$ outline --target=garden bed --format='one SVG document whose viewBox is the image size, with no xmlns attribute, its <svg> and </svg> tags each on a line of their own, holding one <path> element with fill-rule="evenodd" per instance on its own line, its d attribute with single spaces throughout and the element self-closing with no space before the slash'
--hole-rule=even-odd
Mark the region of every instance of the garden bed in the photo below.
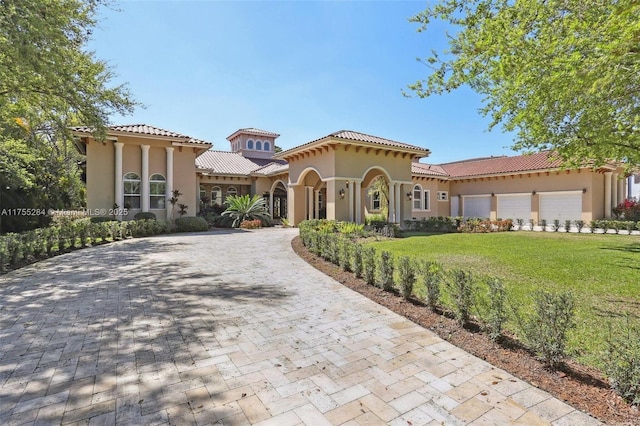
<svg viewBox="0 0 640 426">
<path fill-rule="evenodd" d="M 607 424 L 631 425 L 640 424 L 640 413 L 636 407 L 632 407 L 610 389 L 606 381 L 598 371 L 568 360 L 560 371 L 550 371 L 529 352 L 515 341 L 508 339 L 500 345 L 490 341 L 487 336 L 473 327 L 463 328 L 453 319 L 432 312 L 416 300 L 407 301 L 396 295 L 367 284 L 352 273 L 343 271 L 340 267 L 322 259 L 307 250 L 300 238 L 296 237 L 292 242 L 292 247 L 298 255 L 317 269 L 381 305 L 436 333 L 442 338 L 495 366 L 503 369 L 581 410 L 589 413 Z"/>
</svg>

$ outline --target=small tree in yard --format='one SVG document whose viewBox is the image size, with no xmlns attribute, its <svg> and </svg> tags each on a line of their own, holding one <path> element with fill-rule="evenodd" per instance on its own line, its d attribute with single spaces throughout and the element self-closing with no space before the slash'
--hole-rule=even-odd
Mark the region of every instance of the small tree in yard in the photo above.
<svg viewBox="0 0 640 426">
<path fill-rule="evenodd" d="M 265 199 L 257 194 L 251 197 L 247 194 L 239 196 L 233 195 L 227 197 L 225 203 L 228 207 L 221 215 L 233 219 L 232 227 L 237 228 L 244 220 L 252 220 L 259 219 L 266 224 L 271 224 L 271 217 L 268 211 L 266 201 Z"/>
<path fill-rule="evenodd" d="M 379 271 L 379 285 L 383 290 L 388 291 L 392 291 L 394 287 L 394 278 L 393 280 L 394 270 L 393 259 L 390 252 L 386 251 L 382 251 L 380 256 Z"/>
<path fill-rule="evenodd" d="M 413 287 L 416 279 L 415 268 L 410 258 L 406 256 L 403 256 L 398 259 L 398 270 L 400 291 L 403 298 L 408 299 L 411 297 L 413 291 Z"/>
<path fill-rule="evenodd" d="M 442 280 L 442 269 L 436 262 L 426 261 L 420 265 L 422 282 L 426 291 L 426 301 L 431 311 L 436 312 L 440 300 L 440 287 Z"/>
<path fill-rule="evenodd" d="M 574 316 L 575 302 L 573 294 L 568 291 L 555 294 L 542 290 L 538 290 L 533 294 L 534 312 L 527 318 L 522 326 L 526 340 L 530 348 L 551 368 L 557 368 L 565 357 L 565 351 L 569 330 L 575 327 Z"/>
</svg>

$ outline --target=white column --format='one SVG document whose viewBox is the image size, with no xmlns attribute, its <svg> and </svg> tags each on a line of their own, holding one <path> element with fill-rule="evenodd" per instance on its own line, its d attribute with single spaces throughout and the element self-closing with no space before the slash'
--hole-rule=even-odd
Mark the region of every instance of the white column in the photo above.
<svg viewBox="0 0 640 426">
<path fill-rule="evenodd" d="M 173 197 L 173 159 L 174 147 L 166 147 L 166 187 L 165 185 L 166 191 L 165 195 L 166 199 L 165 201 L 166 211 L 166 215 L 167 219 L 171 218 L 171 204 L 168 200 Z"/>
<path fill-rule="evenodd" d="M 401 211 L 402 197 L 401 199 L 402 193 L 402 184 L 397 182 L 395 195 L 396 199 L 396 215 L 395 222 L 400 224 L 401 222 Z"/>
<path fill-rule="evenodd" d="M 358 223 L 362 223 L 362 219 L 361 214 L 362 210 L 361 201 L 361 182 L 359 181 L 355 181 L 353 190 L 355 194 L 355 206 L 354 204 L 355 212 L 355 222 Z"/>
<path fill-rule="evenodd" d="M 611 205 L 612 207 L 616 207 L 619 203 L 618 198 L 618 173 L 613 172 L 612 179 L 611 185 L 612 185 L 611 193 L 612 191 L 612 198 Z"/>
<path fill-rule="evenodd" d="M 622 203 L 625 199 L 625 188 L 626 178 L 622 178 L 618 179 L 618 195 L 617 197 L 618 201 L 617 205 L 618 204 Z"/>
<path fill-rule="evenodd" d="M 141 181 L 141 208 L 143 212 L 149 212 L 149 151 L 150 145 L 141 145 L 142 157 L 142 163 L 141 168 L 142 172 Z"/>
<path fill-rule="evenodd" d="M 353 181 L 347 181 L 348 185 L 349 186 L 347 190 L 348 192 L 348 217 L 350 222 L 354 222 L 354 198 L 355 182 Z"/>
<path fill-rule="evenodd" d="M 269 211 L 272 218 L 273 218 L 274 214 L 273 209 L 274 200 L 273 193 L 273 189 L 272 189 L 269 194 Z"/>
<path fill-rule="evenodd" d="M 387 220 L 390 222 L 395 222 L 395 191 L 396 183 L 392 182 L 389 183 L 388 194 L 388 198 L 389 216 Z"/>
<path fill-rule="evenodd" d="M 314 207 L 315 205 L 314 212 L 314 218 L 317 219 L 320 217 L 320 190 L 315 190 L 314 193 Z"/>
<path fill-rule="evenodd" d="M 313 195 L 313 187 L 307 187 L 307 219 L 313 219 L 313 214 L 314 210 L 313 206 L 314 202 Z"/>
<path fill-rule="evenodd" d="M 610 218 L 612 211 L 612 172 L 605 172 L 604 193 L 604 214 L 605 218 Z"/>
<path fill-rule="evenodd" d="M 115 203 L 120 209 L 124 208 L 123 176 L 122 166 L 123 152 L 123 143 L 118 142 L 114 142 L 115 152 Z M 122 219 L 122 215 L 117 215 L 116 219 L 120 220 Z"/>
</svg>

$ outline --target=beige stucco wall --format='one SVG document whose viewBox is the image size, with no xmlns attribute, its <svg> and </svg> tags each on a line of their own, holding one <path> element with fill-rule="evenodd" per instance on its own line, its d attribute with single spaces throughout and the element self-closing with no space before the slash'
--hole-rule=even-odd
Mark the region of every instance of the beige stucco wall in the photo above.
<svg viewBox="0 0 640 426">
<path fill-rule="evenodd" d="M 289 176 L 290 184 L 296 186 L 313 186 L 318 189 L 318 176 L 322 179 L 322 183 L 326 189 L 326 215 L 327 219 L 348 220 L 350 215 L 350 201 L 355 202 L 355 195 L 350 195 L 350 191 L 354 191 L 353 186 L 348 187 L 347 182 L 361 181 L 361 206 L 353 206 L 354 217 L 358 216 L 356 210 L 360 207 L 360 216 L 363 221 L 367 212 L 367 188 L 375 177 L 382 175 L 392 182 L 411 182 L 411 155 L 404 153 L 391 151 L 387 149 L 370 148 L 336 144 L 337 145 L 320 147 L 296 158 L 289 158 Z M 405 195 L 411 185 L 402 185 L 398 218 L 398 222 L 411 218 L 411 212 L 410 205 Z M 297 199 L 292 202 L 290 197 L 289 212 L 294 224 L 304 219 L 305 203 Z M 289 195 L 300 196 L 306 199 L 306 192 L 302 191 L 292 191 Z M 302 205 L 303 213 L 294 212 L 298 205 Z M 344 199 L 339 195 L 342 189 L 345 193 Z"/>
<path fill-rule="evenodd" d="M 195 216 L 199 205 L 199 188 L 197 181 L 195 169 L 195 164 L 196 154 L 192 147 L 183 147 L 183 150 L 177 149 L 174 152 L 174 182 L 173 186 L 174 190 L 179 190 L 182 194 L 179 200 L 179 204 L 186 204 L 188 207 L 187 212 L 187 216 Z"/>
<path fill-rule="evenodd" d="M 450 216 L 450 199 L 449 182 L 431 178 L 413 177 L 413 185 L 417 184 L 422 186 L 423 191 L 426 190 L 430 191 L 430 210 L 413 210 L 413 206 L 411 202 L 409 206 L 412 209 L 411 213 L 411 217 L 417 219 L 442 216 Z M 437 193 L 442 191 L 447 192 L 448 196 L 446 201 L 437 201 Z M 413 193 L 413 186 L 410 191 Z"/>
<path fill-rule="evenodd" d="M 90 139 L 86 145 L 86 178 L 87 200 L 87 207 L 91 212 L 101 209 L 112 209 L 115 203 L 115 193 L 114 189 L 115 181 L 115 149 L 111 141 L 103 143 Z"/>
<path fill-rule="evenodd" d="M 115 148 L 111 140 L 104 143 L 98 142 L 91 138 L 87 138 L 87 205 L 89 209 L 112 208 L 115 202 Z M 130 136 L 119 136 L 117 141 L 123 144 L 122 174 L 134 172 L 141 176 L 142 168 L 142 154 L 141 145 L 149 145 L 149 176 L 157 173 L 167 178 L 166 147 L 172 146 L 170 141 Z M 197 191 L 198 187 L 195 166 L 196 152 L 193 147 L 174 147 L 174 162 L 173 166 L 174 182 L 173 188 L 182 192 L 179 202 L 188 205 L 188 215 L 195 215 L 198 197 Z M 150 209 L 158 219 L 166 219 L 166 210 Z M 140 209 L 131 209 L 124 219 L 131 219 Z"/>
</svg>

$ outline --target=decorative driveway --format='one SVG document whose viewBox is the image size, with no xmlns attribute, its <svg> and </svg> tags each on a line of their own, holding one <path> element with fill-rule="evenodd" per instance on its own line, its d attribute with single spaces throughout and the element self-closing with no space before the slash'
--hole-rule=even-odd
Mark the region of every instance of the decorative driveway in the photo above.
<svg viewBox="0 0 640 426">
<path fill-rule="evenodd" d="M 267 229 L 252 231 L 226 231 L 136 239 L 73 252 L 0 276 L 0 425 L 35 424 L 177 424 L 365 425 L 386 424 L 410 425 L 435 424 L 534 424 L 575 425 L 599 424 L 596 420 L 501 370 L 449 344 L 427 330 L 361 296 L 309 266 L 294 254 L 289 244 L 298 229 Z"/>
</svg>

